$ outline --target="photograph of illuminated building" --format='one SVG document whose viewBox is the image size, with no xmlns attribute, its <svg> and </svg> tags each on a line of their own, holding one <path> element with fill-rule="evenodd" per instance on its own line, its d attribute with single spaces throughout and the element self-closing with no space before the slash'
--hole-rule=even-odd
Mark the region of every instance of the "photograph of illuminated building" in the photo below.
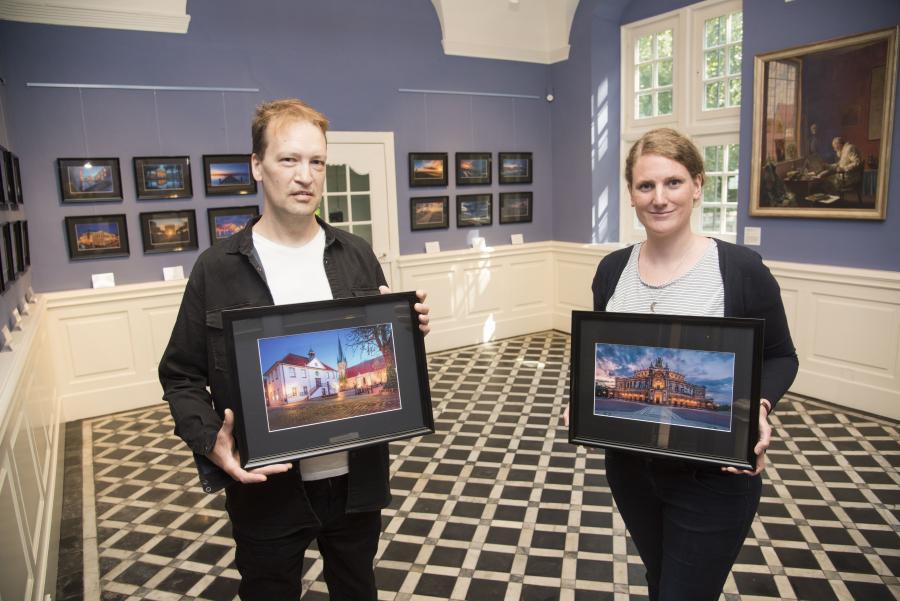
<svg viewBox="0 0 900 601">
<path fill-rule="evenodd" d="M 74 194 L 87 192 L 96 193 L 110 193 L 114 192 L 114 186 L 112 170 L 110 166 L 68 166 L 68 179 L 69 191 Z"/>
<path fill-rule="evenodd" d="M 285 429 L 397 410 L 402 408 L 396 367 L 392 324 L 381 324 L 258 339 L 260 370 L 270 432 Z"/>
<path fill-rule="evenodd" d="M 733 401 L 734 371 L 734 353 L 600 343 L 595 345 L 594 414 L 600 416 L 730 432 Z"/>
<path fill-rule="evenodd" d="M 100 222 L 96 223 L 91 223 L 75 224 L 75 231 L 78 250 L 109 249 L 116 249 L 120 247 L 120 242 L 119 227 L 117 223 L 111 222 Z"/>
</svg>

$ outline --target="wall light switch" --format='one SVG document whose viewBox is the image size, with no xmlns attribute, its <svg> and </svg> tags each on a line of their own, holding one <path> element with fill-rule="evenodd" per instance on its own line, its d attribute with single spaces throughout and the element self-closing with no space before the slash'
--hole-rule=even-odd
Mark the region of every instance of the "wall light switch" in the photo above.
<svg viewBox="0 0 900 601">
<path fill-rule="evenodd" d="M 748 226 L 744 228 L 743 244 L 750 246 L 759 246 L 761 243 L 761 227 L 750 227 Z"/>
</svg>

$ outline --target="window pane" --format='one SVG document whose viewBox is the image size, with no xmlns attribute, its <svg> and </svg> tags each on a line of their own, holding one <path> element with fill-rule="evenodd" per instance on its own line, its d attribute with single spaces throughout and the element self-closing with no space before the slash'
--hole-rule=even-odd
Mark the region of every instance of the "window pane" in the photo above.
<svg viewBox="0 0 900 601">
<path fill-rule="evenodd" d="M 733 172 L 738 171 L 739 157 L 739 144 L 729 144 L 728 147 L 728 170 Z"/>
<path fill-rule="evenodd" d="M 732 176 L 728 176 L 727 181 L 726 198 L 726 202 L 731 203 L 737 203 L 738 199 L 738 178 L 737 174 Z"/>
<path fill-rule="evenodd" d="M 337 230 L 338 229 L 345 231 L 350 232 L 350 226 L 348 225 L 336 225 L 334 226 Z"/>
<path fill-rule="evenodd" d="M 642 94 L 638 96 L 638 117 L 640 118 L 653 117 L 652 102 L 652 94 Z"/>
<path fill-rule="evenodd" d="M 657 58 L 667 58 L 672 57 L 673 33 L 671 29 L 661 32 L 657 37 Z"/>
<path fill-rule="evenodd" d="M 736 12 L 729 16 L 730 26 L 729 42 L 742 42 L 742 37 L 743 26 L 742 19 L 742 12 Z"/>
<path fill-rule="evenodd" d="M 658 68 L 659 70 L 658 75 L 658 85 L 659 87 L 672 85 L 673 81 L 672 82 L 673 61 L 669 58 L 668 60 L 659 61 Z"/>
<path fill-rule="evenodd" d="M 636 43 L 636 62 L 646 62 L 652 59 L 652 52 L 653 36 L 649 35 L 638 39 Z"/>
<path fill-rule="evenodd" d="M 673 110 L 672 105 L 672 101 L 673 95 L 671 90 L 667 90 L 658 92 L 658 115 L 667 115 L 672 114 Z"/>
<path fill-rule="evenodd" d="M 705 74 L 704 79 L 711 79 L 721 77 L 724 73 L 724 50 L 718 49 L 705 52 Z"/>
<path fill-rule="evenodd" d="M 710 19 L 705 22 L 705 47 L 708 48 L 719 46 L 725 43 L 725 27 L 726 21 L 724 16 L 723 16 Z"/>
<path fill-rule="evenodd" d="M 728 69 L 728 73 L 733 75 L 735 74 L 739 75 L 741 71 L 742 59 L 742 45 L 738 44 L 728 48 L 729 58 Z"/>
<path fill-rule="evenodd" d="M 349 220 L 349 215 L 347 209 L 347 197 L 343 195 L 333 195 L 327 197 L 327 221 L 330 223 L 344 222 Z"/>
<path fill-rule="evenodd" d="M 638 75 L 637 80 L 637 90 L 643 90 L 650 89 L 652 86 L 652 76 L 653 66 L 652 62 L 647 64 L 638 66 L 637 71 Z"/>
<path fill-rule="evenodd" d="M 740 106 L 741 102 L 741 79 L 730 79 L 728 83 L 729 85 L 729 106 Z"/>
<path fill-rule="evenodd" d="M 703 231 L 718 233 L 720 230 L 720 210 L 717 208 L 704 208 L 702 214 L 702 223 L 701 227 Z"/>
<path fill-rule="evenodd" d="M 370 190 L 369 175 L 367 174 L 359 174 L 350 167 L 350 190 L 356 192 L 365 192 Z"/>
<path fill-rule="evenodd" d="M 705 203 L 717 204 L 721 202 L 722 178 L 721 176 L 711 176 L 706 178 L 703 188 L 703 193 L 702 202 Z"/>
<path fill-rule="evenodd" d="M 718 172 L 722 171 L 722 159 L 723 147 L 714 145 L 715 146 L 706 146 L 704 150 L 704 161 L 706 172 Z"/>
<path fill-rule="evenodd" d="M 351 198 L 352 218 L 354 222 L 361 221 L 371 221 L 371 212 L 370 195 L 353 195 Z"/>
<path fill-rule="evenodd" d="M 725 233 L 736 234 L 736 226 L 737 208 L 726 208 L 725 213 Z"/>
<path fill-rule="evenodd" d="M 705 106 L 707 109 L 722 108 L 724 105 L 724 94 L 722 82 L 714 82 L 706 85 Z"/>
<path fill-rule="evenodd" d="M 329 192 L 341 192 L 346 191 L 346 165 L 330 165 L 330 164 L 326 166 L 326 187 Z"/>
<path fill-rule="evenodd" d="M 352 233 L 357 235 L 364 239 L 368 242 L 371 247 L 372 243 L 372 224 L 354 224 L 352 227 Z"/>
</svg>

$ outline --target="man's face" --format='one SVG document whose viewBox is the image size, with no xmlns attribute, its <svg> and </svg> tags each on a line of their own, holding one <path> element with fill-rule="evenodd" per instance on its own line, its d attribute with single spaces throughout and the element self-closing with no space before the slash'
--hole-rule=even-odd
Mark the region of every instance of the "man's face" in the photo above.
<svg viewBox="0 0 900 601">
<path fill-rule="evenodd" d="M 264 200 L 264 212 L 269 212 L 274 218 L 287 220 L 313 216 L 320 203 L 324 186 L 327 146 L 324 134 L 318 127 L 308 121 L 291 120 L 270 122 L 266 131 L 267 143 L 263 158 L 253 154 L 251 160 L 254 178 L 263 184 Z"/>
<path fill-rule="evenodd" d="M 836 140 L 832 142 L 832 146 L 835 152 L 839 154 L 843 146 L 843 144 Z"/>
<path fill-rule="evenodd" d="M 812 134 L 816 134 L 817 132 L 817 123 L 816 125 L 815 123 L 810 126 L 810 130 Z"/>
</svg>

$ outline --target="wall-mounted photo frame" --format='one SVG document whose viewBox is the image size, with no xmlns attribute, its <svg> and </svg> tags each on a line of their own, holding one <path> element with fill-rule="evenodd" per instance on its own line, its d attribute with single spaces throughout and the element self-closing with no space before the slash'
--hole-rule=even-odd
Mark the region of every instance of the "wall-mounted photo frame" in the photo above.
<svg viewBox="0 0 900 601">
<path fill-rule="evenodd" d="M 0 209 L 7 208 L 6 204 L 14 204 L 15 194 L 12 179 L 13 178 L 12 171 L 11 153 L 0 145 Z M 12 191 L 9 190 L 12 186 Z"/>
<path fill-rule="evenodd" d="M 418 302 L 413 291 L 329 301 L 222 311 L 227 355 L 237 376 L 239 398 L 234 399 L 235 433 L 241 464 L 245 469 L 434 433 L 434 426 L 423 336 L 418 328 L 418 317 L 413 307 Z"/>
<path fill-rule="evenodd" d="M 17 279 L 16 260 L 14 246 L 12 223 L 8 222 L 0 226 L 0 231 L 2 231 L 4 261 L 2 267 L 5 272 L 5 279 L 8 284 Z"/>
<path fill-rule="evenodd" d="M 30 246 L 27 220 L 22 221 L 22 227 L 24 250 L 24 259 L 26 268 L 31 266 Z"/>
<path fill-rule="evenodd" d="M 210 196 L 227 195 L 249 195 L 257 193 L 257 183 L 252 175 L 250 154 L 218 154 L 216 155 L 203 155 L 203 160 L 206 194 Z"/>
<path fill-rule="evenodd" d="M 24 194 L 19 159 L 15 154 L 12 155 L 13 169 L 13 178 L 15 194 L 15 202 L 19 205 L 24 205 Z"/>
<path fill-rule="evenodd" d="M 129 253 L 129 243 L 126 220 L 126 216 L 121 213 L 111 215 L 87 216 L 69 216 L 64 219 L 70 259 L 77 260 L 116 257 L 127 257 Z"/>
<path fill-rule="evenodd" d="M 753 450 L 758 438 L 758 420 L 763 344 L 763 319 L 691 317 L 572 311 L 572 358 L 570 370 L 570 413 L 569 442 L 748 469 L 756 465 Z"/>
<path fill-rule="evenodd" d="M 493 195 L 489 193 L 484 194 L 456 195 L 456 224 L 458 228 L 488 226 L 492 225 L 492 201 Z"/>
<path fill-rule="evenodd" d="M 145 212 L 139 214 L 140 220 L 144 254 L 179 252 L 198 249 L 196 218 L 194 210 L 183 210 L 179 211 Z"/>
<path fill-rule="evenodd" d="M 443 187 L 448 185 L 448 153 L 409 153 L 409 187 Z"/>
<path fill-rule="evenodd" d="M 217 208 L 211 208 L 207 210 L 210 243 L 215 244 L 230 237 L 244 228 L 248 222 L 259 215 L 259 208 L 255 205 L 248 206 Z"/>
<path fill-rule="evenodd" d="M 58 158 L 58 174 L 61 192 L 62 203 L 77 203 L 105 201 L 119 201 L 123 199 L 121 181 L 119 158 Z"/>
<path fill-rule="evenodd" d="M 886 213 L 897 80 L 898 27 L 834 39 L 755 56 L 750 204 L 750 216 L 870 220 L 885 220 Z"/>
<path fill-rule="evenodd" d="M 449 228 L 449 196 L 432 196 L 428 197 L 414 197 L 410 199 L 410 216 L 411 228 L 413 231 L 435 229 L 444 229 Z"/>
<path fill-rule="evenodd" d="M 533 218 L 533 192 L 509 192 L 509 193 L 499 193 L 499 223 L 504 224 L 523 223 L 532 222 Z"/>
<path fill-rule="evenodd" d="M 482 185 L 490 185 L 492 182 L 492 154 L 488 152 L 464 152 L 455 154 L 456 176 L 456 186 Z"/>
<path fill-rule="evenodd" d="M 499 184 L 530 184 L 533 180 L 533 153 L 529 152 L 500 152 L 498 155 L 498 178 Z"/>
<path fill-rule="evenodd" d="M 157 157 L 134 157 L 133 162 L 137 199 L 142 200 L 175 199 L 192 198 L 191 162 L 189 156 L 159 156 Z"/>
<path fill-rule="evenodd" d="M 13 222 L 13 228 L 12 226 L 15 252 L 16 258 L 15 263 L 15 267 L 18 275 L 26 271 L 27 267 L 25 259 L 25 247 L 23 225 L 22 221 Z"/>
</svg>

